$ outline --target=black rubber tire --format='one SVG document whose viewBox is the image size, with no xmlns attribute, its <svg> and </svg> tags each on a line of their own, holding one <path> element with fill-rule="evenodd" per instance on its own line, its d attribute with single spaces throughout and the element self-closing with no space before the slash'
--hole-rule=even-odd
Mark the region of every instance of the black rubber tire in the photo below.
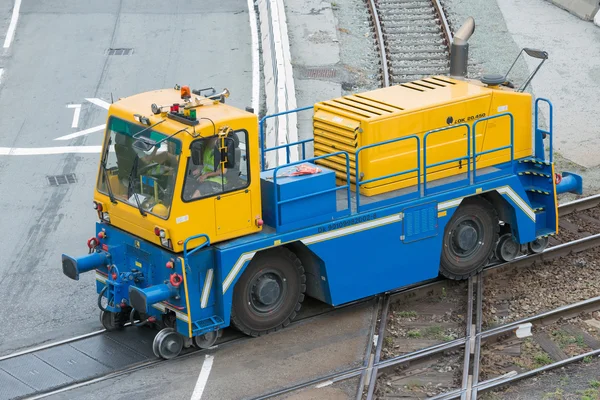
<svg viewBox="0 0 600 400">
<path fill-rule="evenodd" d="M 247 335 L 255 337 L 279 330 L 288 325 L 296 316 L 301 307 L 306 287 L 306 278 L 303 265 L 296 255 L 286 247 L 280 247 L 256 254 L 236 284 L 233 293 L 231 320 L 233 326 Z M 254 309 L 251 303 L 252 285 L 256 278 L 265 275 L 268 270 L 285 278 L 285 288 L 280 301 L 273 310 L 262 313 Z"/>
<path fill-rule="evenodd" d="M 458 280 L 465 279 L 480 272 L 493 256 L 499 233 L 499 219 L 496 211 L 490 203 L 484 199 L 479 197 L 465 199 L 458 208 L 445 228 L 440 261 L 440 273 L 448 278 Z M 477 242 L 472 254 L 462 259 L 457 256 L 456 247 L 453 243 L 455 231 L 462 224 L 471 226 L 477 233 Z"/>
</svg>

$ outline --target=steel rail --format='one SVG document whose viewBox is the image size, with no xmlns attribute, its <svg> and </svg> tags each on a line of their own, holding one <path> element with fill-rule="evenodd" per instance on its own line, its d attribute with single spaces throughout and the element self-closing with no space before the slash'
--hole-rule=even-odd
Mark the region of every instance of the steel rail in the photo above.
<svg viewBox="0 0 600 400">
<path fill-rule="evenodd" d="M 440 19 L 440 23 L 444 37 L 446 41 L 446 45 L 448 46 L 448 50 L 450 53 L 450 47 L 453 41 L 453 35 L 450 28 L 448 21 L 442 6 L 439 0 L 432 0 L 433 5 Z"/>
<path fill-rule="evenodd" d="M 386 47 L 383 32 L 381 27 L 381 23 L 375 2 L 375 0 L 367 0 L 368 7 L 371 14 L 372 19 L 374 27 L 376 43 L 378 48 L 381 65 L 382 78 L 383 82 L 383 87 L 387 87 L 390 86 L 390 82 L 388 61 Z"/>
</svg>

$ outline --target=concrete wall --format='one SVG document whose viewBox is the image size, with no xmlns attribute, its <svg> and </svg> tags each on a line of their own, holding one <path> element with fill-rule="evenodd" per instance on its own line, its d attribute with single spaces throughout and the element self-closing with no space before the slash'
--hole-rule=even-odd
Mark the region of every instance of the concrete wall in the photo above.
<svg viewBox="0 0 600 400">
<path fill-rule="evenodd" d="M 584 20 L 588 21 L 592 21 L 598 12 L 600 8 L 600 0 L 549 0 L 554 4 L 566 10 Z"/>
</svg>

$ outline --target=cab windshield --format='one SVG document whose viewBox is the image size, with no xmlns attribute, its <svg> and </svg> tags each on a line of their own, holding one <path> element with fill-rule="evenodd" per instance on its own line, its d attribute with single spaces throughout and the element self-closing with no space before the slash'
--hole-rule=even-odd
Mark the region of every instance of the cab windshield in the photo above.
<svg viewBox="0 0 600 400">
<path fill-rule="evenodd" d="M 170 138 L 147 127 L 113 117 L 109 121 L 107 128 L 107 140 L 104 147 L 98 184 L 98 191 L 110 196 L 116 201 L 127 203 L 139 209 L 141 214 L 150 213 L 165 219 L 169 216 L 174 190 L 177 168 L 181 151 L 181 144 L 176 138 Z M 159 143 L 154 146 L 147 143 Z"/>
</svg>

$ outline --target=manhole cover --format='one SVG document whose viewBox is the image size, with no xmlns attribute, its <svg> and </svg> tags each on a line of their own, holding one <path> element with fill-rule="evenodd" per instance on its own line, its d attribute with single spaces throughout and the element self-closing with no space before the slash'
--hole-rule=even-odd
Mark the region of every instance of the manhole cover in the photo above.
<svg viewBox="0 0 600 400">
<path fill-rule="evenodd" d="M 113 55 L 117 56 L 124 55 L 131 55 L 133 52 L 133 48 L 109 48 L 108 51 L 108 55 Z"/>
<path fill-rule="evenodd" d="M 57 175 L 51 176 L 47 176 L 47 179 L 50 186 L 56 186 L 77 183 L 76 176 L 73 172 L 69 174 Z"/>
<path fill-rule="evenodd" d="M 333 68 L 313 68 L 305 70 L 304 75 L 307 78 L 332 78 L 336 76 L 336 70 Z"/>
</svg>

